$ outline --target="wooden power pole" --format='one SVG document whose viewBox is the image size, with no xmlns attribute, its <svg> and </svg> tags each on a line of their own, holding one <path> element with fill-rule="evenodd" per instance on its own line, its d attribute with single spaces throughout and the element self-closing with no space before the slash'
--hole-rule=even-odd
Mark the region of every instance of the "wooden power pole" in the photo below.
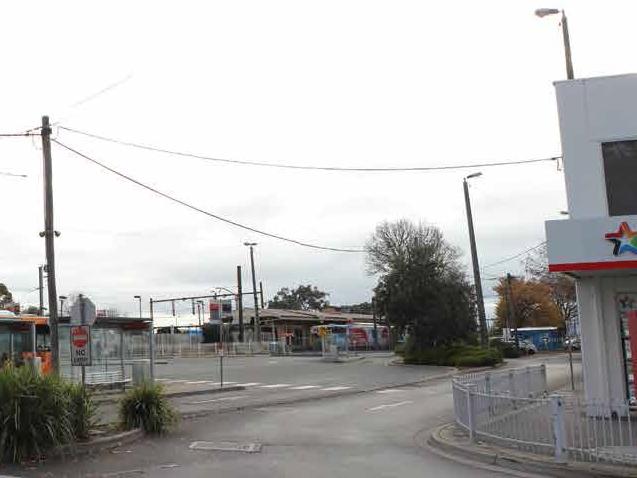
<svg viewBox="0 0 637 478">
<path fill-rule="evenodd" d="M 44 199 L 45 212 L 44 225 L 44 232 L 40 234 L 45 238 L 46 263 L 46 267 L 48 282 L 48 303 L 51 351 L 53 374 L 59 374 L 59 368 L 58 314 L 57 307 L 57 298 L 55 264 L 54 239 L 57 233 L 54 231 L 53 200 L 52 168 L 51 145 L 50 140 L 51 130 L 48 116 L 43 116 L 41 130 L 43 157 Z"/>
</svg>

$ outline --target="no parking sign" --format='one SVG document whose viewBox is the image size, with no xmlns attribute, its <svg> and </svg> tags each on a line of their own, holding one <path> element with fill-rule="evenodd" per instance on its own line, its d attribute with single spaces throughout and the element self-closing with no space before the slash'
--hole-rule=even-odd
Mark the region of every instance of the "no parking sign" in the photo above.
<svg viewBox="0 0 637 478">
<path fill-rule="evenodd" d="M 91 366 L 90 335 L 90 326 L 86 325 L 80 325 L 78 326 L 72 326 L 70 330 L 71 356 L 71 364 L 74 366 Z"/>
</svg>

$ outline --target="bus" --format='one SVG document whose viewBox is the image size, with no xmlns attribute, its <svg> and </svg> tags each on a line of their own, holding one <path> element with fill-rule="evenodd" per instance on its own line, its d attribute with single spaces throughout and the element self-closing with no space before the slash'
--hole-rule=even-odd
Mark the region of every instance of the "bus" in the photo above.
<svg viewBox="0 0 637 478">
<path fill-rule="evenodd" d="M 35 356 L 41 358 L 41 369 L 43 373 L 49 373 L 52 367 L 50 347 L 50 331 L 47 318 L 43 317 L 26 315 L 22 316 L 3 314 L 0 318 L 0 361 L 5 362 L 9 360 L 19 366 Z"/>
<path fill-rule="evenodd" d="M 366 323 L 353 323 L 351 324 L 328 324 L 313 326 L 311 329 L 312 338 L 315 343 L 319 341 L 323 334 L 330 336 L 330 340 L 337 345 L 339 349 L 360 350 L 367 350 L 373 348 L 375 344 L 374 337 L 374 325 Z M 390 338 L 389 327 L 384 325 L 376 325 L 378 347 L 382 349 L 388 349 L 390 342 Z"/>
</svg>

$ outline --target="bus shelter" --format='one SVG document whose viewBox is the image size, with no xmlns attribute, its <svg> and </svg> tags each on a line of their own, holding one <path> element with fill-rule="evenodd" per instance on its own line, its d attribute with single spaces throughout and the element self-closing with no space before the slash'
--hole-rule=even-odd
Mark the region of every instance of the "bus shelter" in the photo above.
<svg viewBox="0 0 637 478">
<path fill-rule="evenodd" d="M 91 326 L 90 345 L 91 366 L 85 366 L 85 383 L 89 385 L 116 386 L 124 387 L 128 383 L 133 382 L 133 374 L 144 374 L 147 378 L 150 370 L 151 353 L 150 342 L 152 338 L 151 329 L 151 320 L 146 318 L 114 317 L 97 317 L 95 323 Z M 60 374 L 67 379 L 78 382 L 82 381 L 82 367 L 71 365 L 71 341 L 70 334 L 72 325 L 68 317 L 60 319 L 59 329 L 60 363 Z"/>
</svg>

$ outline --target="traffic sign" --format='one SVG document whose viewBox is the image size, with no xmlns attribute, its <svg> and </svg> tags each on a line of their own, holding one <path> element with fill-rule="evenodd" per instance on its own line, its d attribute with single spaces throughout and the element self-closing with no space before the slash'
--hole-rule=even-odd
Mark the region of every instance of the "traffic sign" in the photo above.
<svg viewBox="0 0 637 478">
<path fill-rule="evenodd" d="M 70 308 L 70 320 L 71 324 L 86 325 L 93 325 L 96 318 L 96 308 L 93 302 L 86 297 L 80 296 L 78 300 L 76 300 Z"/>
<path fill-rule="evenodd" d="M 80 325 L 78 326 L 72 326 L 70 330 L 71 358 L 71 364 L 74 366 L 91 366 L 91 353 L 90 326 L 86 325 Z"/>
</svg>

